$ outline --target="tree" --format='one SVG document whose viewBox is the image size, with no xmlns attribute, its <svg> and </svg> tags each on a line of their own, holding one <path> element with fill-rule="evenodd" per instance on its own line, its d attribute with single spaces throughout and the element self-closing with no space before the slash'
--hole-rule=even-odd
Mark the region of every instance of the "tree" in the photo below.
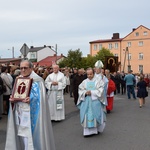
<svg viewBox="0 0 150 150">
<path fill-rule="evenodd" d="M 58 66 L 63 67 L 78 68 L 79 68 L 83 65 L 81 64 L 82 58 L 82 51 L 81 53 L 80 49 L 75 50 L 73 51 L 74 50 L 69 50 L 67 56 L 67 58 L 66 58 L 58 64 L 60 65 Z"/>
<path fill-rule="evenodd" d="M 104 65 L 105 63 L 105 57 L 108 56 L 114 56 L 113 53 L 110 52 L 110 50 L 103 47 L 100 51 L 99 49 L 99 51 L 96 55 L 95 57 L 97 62 L 97 60 L 101 60 L 103 63 Z"/>
<path fill-rule="evenodd" d="M 82 68 L 86 69 L 90 67 L 92 67 L 93 68 L 96 61 L 96 58 L 94 56 L 88 55 L 87 57 L 83 57 L 82 60 L 81 65 L 82 63 Z"/>
<path fill-rule="evenodd" d="M 58 64 L 60 68 L 63 68 L 67 66 L 67 58 L 64 58 L 63 60 L 58 63 L 60 64 Z"/>
<path fill-rule="evenodd" d="M 86 57 L 82 57 L 82 51 L 81 53 L 80 49 L 75 50 L 73 51 L 74 50 L 69 50 L 67 56 L 64 60 L 59 63 L 59 65 L 61 68 L 66 67 L 75 68 L 79 68 L 77 69 L 81 68 L 88 69 L 86 68 L 91 67 L 93 68 L 96 61 L 99 60 L 101 60 L 105 65 L 105 57 L 108 56 L 114 56 L 113 53 L 111 53 L 109 49 L 103 48 L 96 54 L 98 55 L 94 56 L 89 55 Z"/>
</svg>

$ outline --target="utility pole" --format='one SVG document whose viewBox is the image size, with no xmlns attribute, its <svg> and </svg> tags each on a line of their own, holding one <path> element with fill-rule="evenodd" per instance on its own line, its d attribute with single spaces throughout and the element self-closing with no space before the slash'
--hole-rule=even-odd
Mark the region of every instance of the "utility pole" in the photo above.
<svg viewBox="0 0 150 150">
<path fill-rule="evenodd" d="M 130 61 L 129 50 L 127 46 L 126 50 L 128 55 L 128 71 L 131 70 Z"/>
<path fill-rule="evenodd" d="M 126 64 L 126 56 L 128 51 L 128 47 L 126 47 L 126 49 L 123 50 L 125 51 L 125 56 L 124 57 L 123 71 L 125 70 L 125 64 Z M 129 57 L 129 56 L 128 56 Z M 129 58 L 128 58 L 129 59 Z M 129 62 L 128 62 L 129 63 Z"/>
<path fill-rule="evenodd" d="M 14 58 L 14 47 L 11 48 L 13 49 L 9 49 L 7 50 L 12 50 L 12 58 Z"/>
<path fill-rule="evenodd" d="M 55 46 L 56 58 L 56 65 L 57 63 L 57 43 Z"/>
<path fill-rule="evenodd" d="M 12 47 L 12 58 L 14 58 L 14 47 Z"/>
</svg>

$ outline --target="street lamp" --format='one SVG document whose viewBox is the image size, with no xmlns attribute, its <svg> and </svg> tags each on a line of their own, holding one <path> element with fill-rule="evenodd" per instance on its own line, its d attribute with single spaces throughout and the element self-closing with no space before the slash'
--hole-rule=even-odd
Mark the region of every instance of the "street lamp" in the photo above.
<svg viewBox="0 0 150 150">
<path fill-rule="evenodd" d="M 12 50 L 12 58 L 14 58 L 14 47 L 11 48 L 13 49 L 9 49 L 7 50 Z"/>
</svg>

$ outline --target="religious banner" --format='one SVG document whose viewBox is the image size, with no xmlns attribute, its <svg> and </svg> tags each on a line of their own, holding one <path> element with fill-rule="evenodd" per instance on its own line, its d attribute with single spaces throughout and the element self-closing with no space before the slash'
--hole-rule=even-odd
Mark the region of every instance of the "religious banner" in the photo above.
<svg viewBox="0 0 150 150">
<path fill-rule="evenodd" d="M 119 68 L 117 67 L 119 67 L 118 58 L 117 56 L 106 56 L 105 59 L 105 69 L 109 69 L 111 73 L 116 72 L 117 72 Z"/>
<path fill-rule="evenodd" d="M 17 77 L 15 81 L 12 93 L 12 99 L 19 101 L 21 101 L 25 99 L 27 97 L 29 97 L 30 92 L 32 84 L 33 79 L 28 77 Z"/>
</svg>

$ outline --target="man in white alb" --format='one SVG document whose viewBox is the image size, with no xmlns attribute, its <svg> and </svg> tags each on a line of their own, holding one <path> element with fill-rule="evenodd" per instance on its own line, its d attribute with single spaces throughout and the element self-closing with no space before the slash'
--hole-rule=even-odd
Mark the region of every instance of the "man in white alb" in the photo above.
<svg viewBox="0 0 150 150">
<path fill-rule="evenodd" d="M 48 95 L 48 104 L 50 108 L 50 110 L 51 120 L 58 121 L 63 120 L 65 119 L 65 115 L 64 98 L 63 91 L 66 86 L 66 81 L 63 73 L 59 71 L 59 66 L 57 65 L 53 65 L 53 73 L 52 73 L 49 75 L 47 77 L 45 81 L 45 85 L 48 90 L 47 97 Z"/>
</svg>

